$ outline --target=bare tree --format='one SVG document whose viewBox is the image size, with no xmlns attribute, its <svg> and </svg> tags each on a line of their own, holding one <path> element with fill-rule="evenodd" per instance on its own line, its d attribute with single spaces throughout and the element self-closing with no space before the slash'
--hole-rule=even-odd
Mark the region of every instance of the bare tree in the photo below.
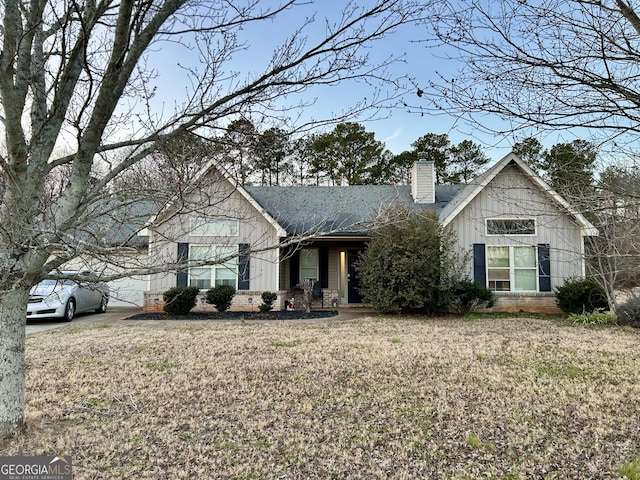
<svg viewBox="0 0 640 480">
<path fill-rule="evenodd" d="M 441 73 L 438 80 L 422 86 L 423 98 L 431 98 L 440 109 L 465 115 L 478 129 L 503 135 L 521 129 L 545 130 L 574 128 L 589 129 L 606 140 L 640 132 L 640 78 L 638 70 L 640 63 L 640 20 L 637 3 L 620 0 L 554 0 L 542 2 L 530 2 L 518 0 L 481 0 L 457 1 L 439 2 L 437 11 L 429 17 L 435 35 L 434 44 L 446 44 L 451 62 L 459 62 L 462 71 L 450 75 Z M 505 121 L 501 127 L 487 121 L 487 114 L 494 114 Z"/>
<path fill-rule="evenodd" d="M 0 436 L 12 436 L 24 425 L 24 382 L 25 308 L 30 287 L 59 266 L 80 255 L 108 258 L 117 246 L 107 239 L 121 218 L 131 213 L 139 192 L 117 191 L 117 180 L 152 152 L 158 152 L 176 135 L 192 132 L 218 131 L 234 119 L 268 115 L 281 116 L 305 105 L 294 97 L 314 85 L 330 86 L 345 80 L 367 80 L 372 92 L 349 108 L 341 109 L 333 120 L 341 120 L 365 109 L 380 107 L 401 92 L 401 79 L 392 77 L 386 68 L 397 59 L 391 57 L 373 62 L 365 48 L 421 14 L 425 3 L 409 0 L 378 0 L 363 7 L 351 2 L 334 10 L 336 17 L 322 20 L 320 29 L 305 0 L 218 2 L 195 0 L 87 0 L 37 1 L 1 0 L 0 103 L 4 153 L 0 158 L 0 419 Z M 264 61 L 263 68 L 240 73 L 237 62 L 251 46 L 243 35 L 255 25 L 278 21 L 281 15 L 301 20 Z M 197 65 L 184 61 L 184 84 L 175 86 L 176 98 L 154 99 L 156 80 L 165 73 L 151 66 L 162 65 L 164 48 L 181 49 L 182 58 L 198 59 Z M 176 185 L 178 192 L 172 199 L 174 209 L 196 186 Z M 121 225 L 121 246 L 138 233 Z M 50 180 L 63 170 L 65 181 L 52 190 Z M 305 12 L 295 18 L 290 14 L 300 8 Z M 59 153 L 62 144 L 69 153 Z M 152 268 L 172 268 L 169 264 Z"/>
<path fill-rule="evenodd" d="M 453 74 L 441 72 L 439 78 L 419 86 L 422 99 L 429 99 L 429 104 L 416 105 L 417 109 L 444 111 L 466 119 L 476 129 L 501 136 L 522 132 L 526 135 L 574 129 L 582 135 L 589 135 L 589 149 L 595 147 L 603 153 L 607 150 L 617 159 L 635 155 L 640 123 L 640 3 L 636 0 L 552 0 L 541 2 L 517 0 L 440 1 L 429 19 L 429 26 L 435 34 L 431 45 L 446 46 L 449 60 L 461 68 Z M 618 275 L 618 260 L 640 253 L 637 233 L 628 228 L 638 222 L 620 211 L 606 212 L 607 204 L 592 191 L 593 184 L 576 191 L 566 187 L 563 192 L 569 201 L 589 213 L 605 236 L 602 241 L 592 240 L 590 265 L 599 271 L 595 276 L 608 293 L 611 309 L 615 312 L 615 297 L 613 293 Z M 550 178 L 559 188 L 585 183 L 567 168 Z M 520 146 L 520 150 L 534 155 L 529 160 L 536 169 L 537 145 Z M 592 176 L 594 163 L 591 152 L 586 152 L 587 168 L 581 171 Z M 624 244 L 607 242 L 620 237 L 623 231 Z M 565 144 L 564 150 L 570 150 L 576 144 Z M 502 121 L 488 122 L 488 115 Z"/>
<path fill-rule="evenodd" d="M 587 242 L 588 273 L 603 287 L 611 310 L 615 313 L 619 299 L 619 292 L 632 289 L 640 284 L 640 244 L 637 240 L 640 236 L 640 174 L 635 166 L 610 166 L 601 173 L 597 186 L 597 201 L 591 203 L 597 207 L 590 213 L 601 234 L 597 237 L 588 237 Z"/>
</svg>

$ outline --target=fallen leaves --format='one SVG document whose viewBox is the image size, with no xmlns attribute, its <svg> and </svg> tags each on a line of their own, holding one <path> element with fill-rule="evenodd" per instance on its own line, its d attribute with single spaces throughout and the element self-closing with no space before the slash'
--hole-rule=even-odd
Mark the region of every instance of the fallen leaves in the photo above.
<svg viewBox="0 0 640 480">
<path fill-rule="evenodd" d="M 120 322 L 107 329 L 86 329 L 69 333 L 62 329 L 28 337 L 27 417 L 28 431 L 20 438 L 0 444 L 0 454 L 67 454 L 73 457 L 75 478 L 591 478 L 620 478 L 619 469 L 640 457 L 640 365 L 637 330 L 616 328 L 596 329 L 539 319 L 488 319 L 484 320 L 375 318 L 351 321 L 271 322 L 245 324 L 214 322 Z"/>
</svg>

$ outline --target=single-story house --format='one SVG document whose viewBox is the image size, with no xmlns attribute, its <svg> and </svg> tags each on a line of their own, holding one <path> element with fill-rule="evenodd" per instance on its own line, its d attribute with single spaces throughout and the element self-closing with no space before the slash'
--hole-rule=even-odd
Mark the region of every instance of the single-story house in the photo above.
<svg viewBox="0 0 640 480">
<path fill-rule="evenodd" d="M 401 204 L 417 210 L 428 209 L 435 212 L 443 225 L 456 233 L 458 250 L 469 253 L 468 273 L 470 278 L 496 292 L 496 310 L 555 311 L 554 290 L 568 278 L 585 276 L 584 237 L 598 234 L 597 229 L 546 183 L 516 155 L 510 153 L 467 185 L 436 185 L 433 161 L 421 160 L 414 164 L 410 186 L 240 186 L 221 169 L 211 166 L 200 180 L 200 186 L 189 192 L 189 204 L 200 208 L 176 208 L 154 228 L 149 229 L 149 256 L 179 265 L 178 270 L 151 275 L 144 299 L 145 310 L 161 309 L 163 292 L 176 285 L 198 285 L 203 294 L 197 309 L 205 309 L 204 292 L 215 285 L 230 284 L 238 289 L 231 308 L 238 310 L 257 309 L 264 291 L 277 292 L 277 308 L 284 308 L 285 301 L 298 295 L 300 282 L 306 278 L 316 283 L 314 307 L 357 306 L 362 304 L 354 262 L 365 247 L 371 223 L 380 212 Z M 216 265 L 203 265 L 210 258 L 220 259 Z"/>
</svg>

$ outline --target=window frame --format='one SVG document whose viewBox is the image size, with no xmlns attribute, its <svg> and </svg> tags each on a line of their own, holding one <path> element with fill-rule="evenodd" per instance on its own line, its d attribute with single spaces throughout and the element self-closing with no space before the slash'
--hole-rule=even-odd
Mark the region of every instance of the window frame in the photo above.
<svg viewBox="0 0 640 480">
<path fill-rule="evenodd" d="M 486 287 L 492 291 L 498 293 L 531 293 L 540 291 L 539 270 L 538 247 L 534 245 L 486 245 L 486 249 L 485 253 L 486 257 L 485 265 Z M 509 264 L 505 267 L 491 266 L 490 261 L 491 257 L 488 251 L 493 248 L 504 248 L 508 249 L 508 258 Z M 516 289 L 516 274 L 519 270 L 521 272 L 526 271 L 533 272 L 533 276 L 535 280 L 535 290 Z M 491 286 L 490 270 L 497 271 L 504 271 L 508 272 L 509 289 L 497 289 Z M 517 267 L 515 261 L 516 257 L 515 253 L 517 249 L 531 249 L 533 252 L 534 265 L 526 267 Z M 493 282 L 501 281 L 504 282 L 504 279 L 494 279 Z"/>
<path fill-rule="evenodd" d="M 235 237 L 239 236 L 239 219 L 227 218 L 210 219 L 199 217 L 190 219 L 190 225 L 189 236 L 196 237 Z"/>
<path fill-rule="evenodd" d="M 528 217 L 524 218 L 511 217 L 509 218 L 485 218 L 485 233 L 487 237 L 499 237 L 503 236 L 516 237 L 529 237 L 537 235 L 537 222 L 536 218 L 532 218 Z M 493 221 L 512 222 L 518 221 L 520 222 L 525 221 L 529 221 L 533 222 L 533 233 L 489 233 L 489 222 Z"/>
<path fill-rule="evenodd" d="M 299 254 L 299 278 L 301 282 L 308 278 L 315 282 L 320 280 L 319 276 L 320 274 L 320 261 L 319 248 L 315 247 L 310 248 L 301 248 Z M 303 275 L 303 270 L 313 268 L 311 267 L 305 267 L 303 264 L 303 252 L 311 252 L 315 252 L 315 270 L 316 277 L 314 278 Z"/>
<path fill-rule="evenodd" d="M 191 255 L 194 248 L 206 248 L 213 252 L 215 257 L 216 255 L 225 256 L 231 253 L 232 248 L 236 256 L 226 262 L 196 267 L 189 267 L 188 271 L 187 282 L 187 286 L 195 286 L 202 290 L 206 290 L 218 286 L 218 275 L 219 271 L 232 272 L 235 277 L 231 285 L 238 290 L 239 273 L 238 275 L 239 265 L 239 249 L 237 245 L 219 244 L 189 244 L 188 261 L 190 262 L 199 260 Z M 196 280 L 192 274 L 192 270 L 209 270 L 209 286 L 202 286 L 191 283 Z M 229 249 L 229 253 L 224 253 L 218 254 L 217 252 L 223 249 Z M 221 285 L 230 283 L 219 282 L 220 286 Z"/>
</svg>

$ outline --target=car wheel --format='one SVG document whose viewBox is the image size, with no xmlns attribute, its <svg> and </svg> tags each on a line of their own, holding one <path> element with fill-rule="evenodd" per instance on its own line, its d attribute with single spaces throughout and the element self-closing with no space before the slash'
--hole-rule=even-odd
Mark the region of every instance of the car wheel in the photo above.
<svg viewBox="0 0 640 480">
<path fill-rule="evenodd" d="M 72 321 L 75 315 L 76 308 L 74 299 L 69 299 L 66 306 L 64 316 L 64 321 L 68 322 Z"/>
<path fill-rule="evenodd" d="M 105 295 L 103 295 L 101 301 L 99 308 L 95 309 L 96 313 L 104 313 L 107 311 L 108 297 Z"/>
</svg>

